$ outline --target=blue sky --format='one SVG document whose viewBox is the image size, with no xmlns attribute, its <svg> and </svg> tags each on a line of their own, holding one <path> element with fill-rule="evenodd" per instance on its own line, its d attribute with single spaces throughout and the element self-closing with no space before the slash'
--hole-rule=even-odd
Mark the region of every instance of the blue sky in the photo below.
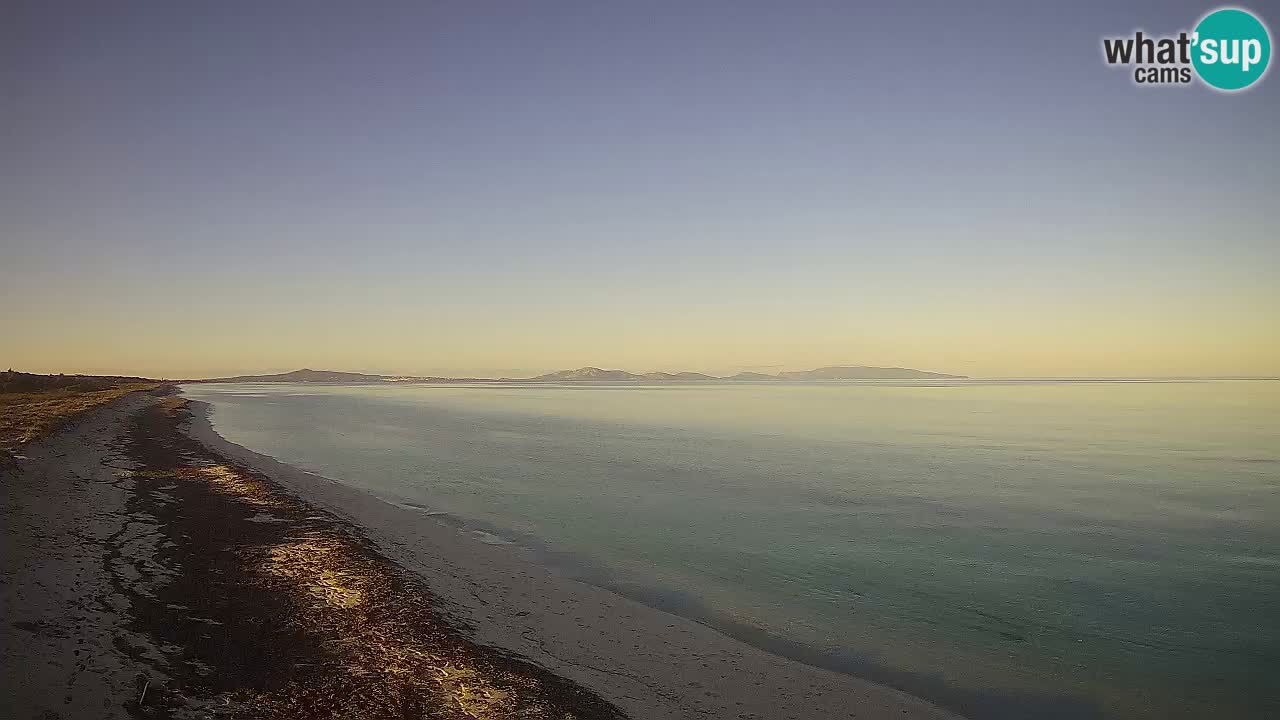
<svg viewBox="0 0 1280 720">
<path fill-rule="evenodd" d="M 128 371 L 181 375 L 318 366 L 398 372 L 530 371 L 585 364 L 704 370 L 844 363 L 915 365 L 976 375 L 1280 373 L 1277 303 L 1277 79 L 1230 97 L 1199 87 L 1140 88 L 1101 60 L 1100 39 L 1141 29 L 1163 35 L 1187 29 L 1212 6 L 1192 3 L 1002 4 L 712 3 L 150 3 L 21 4 L 1 32 L 0 95 L 0 293 L 12 332 L 0 341 L 0 361 L 36 370 Z"/>
</svg>

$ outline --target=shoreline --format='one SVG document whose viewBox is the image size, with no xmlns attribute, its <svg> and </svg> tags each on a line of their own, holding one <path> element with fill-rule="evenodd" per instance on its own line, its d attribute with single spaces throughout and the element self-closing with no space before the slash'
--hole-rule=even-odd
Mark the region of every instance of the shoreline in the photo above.
<svg viewBox="0 0 1280 720">
<path fill-rule="evenodd" d="M 729 638 L 705 625 L 646 606 L 601 588 L 564 577 L 425 515 L 253 453 L 218 436 L 197 405 L 168 391 L 135 393 L 23 448 L 16 471 L 0 468 L 6 488 L 3 532 L 12 551 L 1 561 L 3 607 L 11 619 L 0 632 L 7 707 L 14 716 L 107 717 L 422 717 L 430 717 L 721 718 L 953 718 L 949 712 L 904 692 L 783 658 Z"/>
<path fill-rule="evenodd" d="M 809 664 L 745 643 L 706 623 L 658 609 L 605 587 L 565 576 L 524 556 L 530 551 L 518 545 L 488 543 L 455 522 L 397 504 L 237 445 L 220 436 L 209 421 L 206 402 L 190 401 L 194 407 L 188 433 L 212 451 L 264 473 L 304 499 L 362 527 L 390 560 L 427 579 L 450 611 L 472 622 L 477 641 L 510 650 L 601 693 L 634 718 L 724 717 L 729 718 L 879 718 L 953 718 L 960 717 L 912 694 L 849 674 Z"/>
<path fill-rule="evenodd" d="M 3 534 L 8 551 L 0 560 L 0 602 L 11 621 L 0 627 L 0 709 L 5 717 L 113 718 L 555 718 L 615 720 L 624 716 L 617 708 L 581 686 L 514 655 L 473 641 L 468 626 L 443 612 L 427 585 L 378 554 L 360 528 L 295 498 L 270 479 L 209 452 L 182 432 L 188 405 L 170 389 L 135 396 L 79 418 L 65 430 L 24 446 L 16 471 L 4 471 Z"/>
<path fill-rule="evenodd" d="M 640 637 L 610 635 L 615 629 L 588 621 L 581 627 L 564 627 L 546 642 L 555 647 L 558 637 L 581 632 L 602 646 L 687 648 L 688 640 L 672 631 L 677 627 L 696 634 L 700 645 L 726 653 L 725 669 L 700 678 L 708 669 L 701 661 L 682 666 L 676 676 L 698 675 L 699 686 L 718 687 L 721 698 L 741 691 L 723 678 L 736 676 L 742 667 L 769 667 L 767 674 L 790 679 L 766 684 L 770 698 L 764 718 L 783 717 L 794 701 L 813 717 L 844 717 L 838 707 L 794 699 L 797 689 L 818 681 L 827 697 L 849 694 L 860 699 L 874 690 L 900 695 L 945 716 L 1011 720 L 1032 716 L 1058 720 L 1101 716 L 1088 698 L 1034 690 L 962 686 L 947 682 L 941 675 L 901 670 L 854 651 L 824 651 L 720 614 L 690 594 L 630 582 L 589 559 L 543 545 L 536 539 L 444 511 L 395 497 L 384 498 L 313 471 L 296 467 L 227 440 L 212 427 L 208 402 L 191 400 L 194 410 L 190 433 L 212 450 L 265 473 L 312 502 L 364 528 L 389 558 L 425 578 L 442 575 L 478 587 L 510 590 L 510 577 L 537 577 L 542 584 L 537 597 L 557 597 L 562 605 L 586 600 L 596 606 L 625 601 L 626 612 L 653 619 Z M 451 597 L 447 589 L 442 593 L 480 628 L 482 640 L 533 658 L 583 683 L 619 684 L 617 678 L 577 672 L 576 662 L 595 662 L 592 647 L 563 647 L 547 659 L 537 654 L 545 648 L 529 643 L 527 623 L 503 623 L 494 619 L 528 616 L 528 608 L 512 602 L 499 609 L 475 604 L 477 590 Z M 683 694 L 678 686 L 671 693 L 718 717 L 738 718 L 742 708 Z M 648 678 L 674 672 L 666 667 L 681 665 L 679 652 L 667 654 L 662 662 L 636 668 L 635 673 Z M 432 553 L 467 559 L 447 568 Z M 639 661 L 624 654 L 611 660 L 625 665 Z M 542 622 L 554 625 L 558 619 L 542 613 Z M 924 711 L 910 707 L 895 717 Z M 654 709 L 647 707 L 638 717 L 650 717 Z M 676 710 L 666 717 L 684 717 Z"/>
</svg>

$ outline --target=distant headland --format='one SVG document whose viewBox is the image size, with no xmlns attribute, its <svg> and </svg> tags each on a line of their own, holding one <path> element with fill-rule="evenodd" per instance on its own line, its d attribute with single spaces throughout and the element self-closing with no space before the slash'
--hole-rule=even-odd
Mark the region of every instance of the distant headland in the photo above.
<svg viewBox="0 0 1280 720">
<path fill-rule="evenodd" d="M 588 367 L 559 371 L 527 378 L 498 378 L 386 375 L 304 369 L 283 373 L 186 380 L 181 382 L 197 382 L 220 383 L 250 382 L 373 384 L 390 383 L 474 383 L 493 382 L 516 383 L 569 383 L 602 382 L 653 383 L 730 382 L 774 382 L 828 380 L 911 379 L 964 379 L 968 376 L 949 374 L 897 367 L 848 366 L 829 366 L 805 371 L 786 371 L 775 374 L 745 372 L 723 377 L 688 371 L 635 373 L 623 370 Z"/>
</svg>

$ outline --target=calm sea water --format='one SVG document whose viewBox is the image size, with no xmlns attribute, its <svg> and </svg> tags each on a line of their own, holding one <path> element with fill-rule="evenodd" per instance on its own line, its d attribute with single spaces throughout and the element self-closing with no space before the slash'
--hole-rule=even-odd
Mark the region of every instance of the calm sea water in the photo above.
<svg viewBox="0 0 1280 720">
<path fill-rule="evenodd" d="M 700 620 L 774 652 L 880 680 L 976 717 L 1280 717 L 1280 381 L 1205 382 L 1015 382 L 760 384 L 637 386 L 309 386 L 264 384 L 185 386 L 187 396 L 212 403 L 214 427 L 233 442 L 395 501 L 461 519 L 488 538 L 516 542 L 564 571 Z"/>
</svg>

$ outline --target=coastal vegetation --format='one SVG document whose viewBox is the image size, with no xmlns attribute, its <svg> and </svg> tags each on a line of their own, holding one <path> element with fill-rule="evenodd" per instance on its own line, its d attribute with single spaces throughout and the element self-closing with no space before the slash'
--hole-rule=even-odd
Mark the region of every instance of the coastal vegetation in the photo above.
<svg viewBox="0 0 1280 720">
<path fill-rule="evenodd" d="M 72 375 L 41 375 L 8 370 L 0 374 L 0 452 L 10 451 L 25 443 L 53 432 L 83 413 L 111 402 L 133 392 L 151 390 L 159 386 L 160 381 L 136 377 Z"/>
</svg>

